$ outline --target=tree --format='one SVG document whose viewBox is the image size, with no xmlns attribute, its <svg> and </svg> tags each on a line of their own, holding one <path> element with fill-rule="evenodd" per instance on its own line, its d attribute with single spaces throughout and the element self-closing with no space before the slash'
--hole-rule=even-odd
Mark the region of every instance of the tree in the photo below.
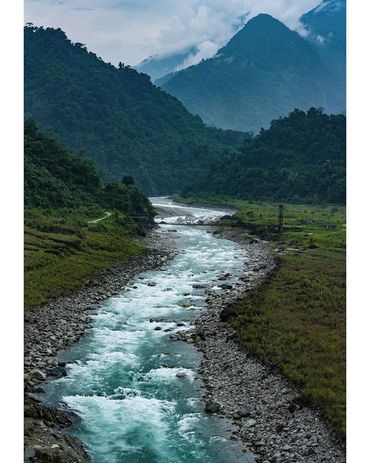
<svg viewBox="0 0 370 463">
<path fill-rule="evenodd" d="M 133 176 L 129 175 L 124 175 L 122 178 L 121 182 L 122 184 L 127 186 L 131 185 L 135 185 L 135 181 Z"/>
</svg>

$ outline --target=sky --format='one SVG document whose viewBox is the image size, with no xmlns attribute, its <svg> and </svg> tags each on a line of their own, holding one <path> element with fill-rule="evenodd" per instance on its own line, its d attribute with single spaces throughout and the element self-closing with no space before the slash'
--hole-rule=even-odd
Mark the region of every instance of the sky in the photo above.
<svg viewBox="0 0 370 463">
<path fill-rule="evenodd" d="M 135 65 L 147 57 L 155 55 L 165 56 L 182 51 L 192 46 L 198 47 L 198 51 L 191 64 L 211 56 L 221 47 L 252 17 L 260 13 L 268 13 L 285 23 L 289 27 L 303 34 L 303 28 L 299 23 L 299 16 L 320 4 L 320 0 L 25 0 L 25 22 L 31 22 L 38 26 L 61 27 L 72 41 L 86 44 L 87 48 L 108 62 L 116 65 L 120 60 L 126 64 Z"/>
</svg>

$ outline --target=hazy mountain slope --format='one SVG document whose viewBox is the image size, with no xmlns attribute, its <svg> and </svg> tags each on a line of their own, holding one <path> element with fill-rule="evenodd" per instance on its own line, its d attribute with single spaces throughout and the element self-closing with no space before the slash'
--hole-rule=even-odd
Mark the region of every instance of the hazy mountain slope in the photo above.
<svg viewBox="0 0 370 463">
<path fill-rule="evenodd" d="M 319 6 L 302 16 L 300 20 L 309 33 L 307 38 L 318 50 L 323 58 L 330 66 L 334 70 L 340 91 L 339 91 L 343 98 L 345 94 L 346 62 L 346 4 L 345 0 L 324 0 Z M 343 110 L 346 105 L 343 102 Z"/>
<path fill-rule="evenodd" d="M 207 128 L 198 117 L 194 117 L 176 99 L 154 86 L 147 76 L 127 67 L 120 69 L 104 62 L 93 53 L 87 51 L 82 44 L 72 44 L 61 29 L 25 27 L 25 112 L 33 117 L 42 128 L 52 130 L 71 149 L 78 155 L 94 159 L 104 178 L 118 180 L 127 174 L 133 175 L 136 181 L 147 193 L 156 194 L 171 193 L 182 187 L 191 179 L 201 176 L 211 160 L 216 158 L 227 148 L 240 145 L 243 134 Z"/>
<path fill-rule="evenodd" d="M 164 76 L 173 72 L 180 66 L 184 63 L 186 59 L 195 54 L 197 50 L 195 47 L 193 47 L 183 52 L 175 54 L 168 56 L 163 57 L 157 56 L 152 56 L 144 60 L 140 63 L 134 67 L 138 72 L 142 72 L 150 75 L 153 81 L 157 80 Z"/>
<path fill-rule="evenodd" d="M 330 112 L 338 112 L 343 110 L 343 96 L 339 94 L 334 72 L 326 64 L 317 49 L 309 42 L 277 20 L 266 14 L 261 14 L 249 21 L 242 30 L 237 33 L 224 48 L 220 49 L 215 57 L 179 72 L 164 84 L 163 88 L 181 100 L 192 113 L 199 114 L 206 123 L 219 127 L 258 131 L 261 126 L 267 126 L 272 119 L 287 114 L 296 107 L 306 110 L 312 106 L 321 106 Z"/>
</svg>

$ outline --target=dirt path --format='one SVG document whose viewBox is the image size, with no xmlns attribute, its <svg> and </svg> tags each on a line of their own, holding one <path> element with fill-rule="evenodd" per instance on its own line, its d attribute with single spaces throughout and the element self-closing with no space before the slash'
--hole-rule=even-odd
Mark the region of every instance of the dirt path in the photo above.
<svg viewBox="0 0 370 463">
<path fill-rule="evenodd" d="M 105 216 L 102 217 L 94 220 L 88 221 L 88 223 L 92 223 L 91 224 L 100 222 L 100 221 L 104 220 L 112 215 L 112 213 L 111 212 L 107 212 L 106 211 Z"/>
</svg>

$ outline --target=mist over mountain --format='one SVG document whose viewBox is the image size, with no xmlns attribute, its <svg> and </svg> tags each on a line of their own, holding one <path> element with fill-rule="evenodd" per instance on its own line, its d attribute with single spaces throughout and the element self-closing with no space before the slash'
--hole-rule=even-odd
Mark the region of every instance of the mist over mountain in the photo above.
<svg viewBox="0 0 370 463">
<path fill-rule="evenodd" d="M 171 73 L 186 62 L 189 58 L 195 55 L 197 51 L 197 47 L 192 47 L 183 52 L 179 53 L 168 56 L 160 57 L 162 56 L 152 56 L 144 60 L 140 63 L 133 67 L 138 71 L 150 75 L 153 81 L 159 79 L 164 76 Z"/>
<path fill-rule="evenodd" d="M 73 44 L 61 29 L 31 27 L 25 27 L 25 112 L 37 122 L 41 129 L 52 131 L 78 156 L 94 159 L 105 180 L 120 180 L 123 175 L 132 175 L 140 186 L 149 194 L 164 194 L 176 191 L 190 180 L 201 176 L 210 161 L 218 157 L 226 149 L 239 146 L 245 134 L 207 128 L 199 117 L 190 114 L 179 101 L 153 85 L 147 75 L 122 65 L 118 69 L 90 52 L 80 43 Z"/>
<path fill-rule="evenodd" d="M 345 0 L 325 0 L 316 8 L 302 16 L 300 20 L 308 32 L 307 39 L 316 47 L 323 59 L 330 67 L 334 72 L 338 83 L 339 93 L 343 97 L 345 96 L 346 74 L 346 4 Z"/>
<path fill-rule="evenodd" d="M 176 73 L 168 78 L 164 77 L 157 83 L 165 90 L 178 98 L 192 113 L 197 114 L 209 125 L 230 129 L 259 131 L 260 127 L 267 127 L 272 120 L 280 116 L 286 115 L 296 107 L 306 110 L 313 106 L 322 107 L 329 113 L 342 112 L 345 108 L 345 99 L 343 83 L 338 77 L 339 68 L 333 65 L 334 59 L 328 59 L 317 40 L 306 39 L 269 15 L 260 14 L 249 21 L 214 57 Z M 304 16 L 303 22 L 307 28 L 310 22 L 313 31 L 318 18 L 326 9 Z M 339 21 L 344 22 L 340 12 L 332 11 Z M 315 16 L 315 21 L 309 19 Z"/>
</svg>

